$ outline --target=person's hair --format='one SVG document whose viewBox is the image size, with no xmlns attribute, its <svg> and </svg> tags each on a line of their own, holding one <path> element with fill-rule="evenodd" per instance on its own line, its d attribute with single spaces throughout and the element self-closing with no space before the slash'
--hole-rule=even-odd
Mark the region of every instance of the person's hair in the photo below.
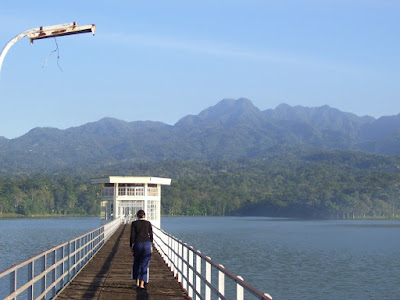
<svg viewBox="0 0 400 300">
<path fill-rule="evenodd" d="M 139 210 L 136 215 L 137 215 L 137 218 L 141 219 L 142 218 L 146 215 L 145 214 L 144 210 Z"/>
</svg>

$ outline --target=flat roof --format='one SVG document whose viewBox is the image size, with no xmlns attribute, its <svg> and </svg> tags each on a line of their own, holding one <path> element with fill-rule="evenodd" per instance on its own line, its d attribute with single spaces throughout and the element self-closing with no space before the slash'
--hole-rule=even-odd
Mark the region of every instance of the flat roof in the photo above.
<svg viewBox="0 0 400 300">
<path fill-rule="evenodd" d="M 169 178 L 151 177 L 129 176 L 109 176 L 107 177 L 90 179 L 92 184 L 113 183 L 149 183 L 153 184 L 170 185 L 171 183 L 171 179 Z"/>
</svg>

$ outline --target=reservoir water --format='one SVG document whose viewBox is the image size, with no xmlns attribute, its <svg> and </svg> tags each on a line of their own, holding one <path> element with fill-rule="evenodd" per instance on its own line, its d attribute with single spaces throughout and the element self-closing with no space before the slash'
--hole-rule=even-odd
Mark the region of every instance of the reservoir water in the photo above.
<svg viewBox="0 0 400 300">
<path fill-rule="evenodd" d="M 345 300 L 370 299 L 391 300 L 400 299 L 400 221 L 313 221 L 250 217 L 227 217 L 179 218 L 164 218 L 162 224 L 163 229 L 209 256 L 216 262 L 223 265 L 234 274 L 242 276 L 245 280 L 261 291 L 269 293 L 276 300 L 305 299 L 340 299 Z"/>
<path fill-rule="evenodd" d="M 81 218 L 75 217 L 57 218 L 22 218 L 0 219 L 0 271 L 8 268 L 12 265 L 23 261 L 48 249 L 77 237 L 87 232 L 100 227 L 100 221 L 98 217 L 83 217 Z"/>
<path fill-rule="evenodd" d="M 162 217 L 162 228 L 210 257 L 216 262 L 223 265 L 234 274 L 242 276 L 246 281 L 261 291 L 270 293 L 275 300 L 306 299 L 400 299 L 400 221 L 320 221 L 251 217 Z M 0 270 L 4 270 L 14 264 L 100 226 L 98 218 L 44 218 L 42 219 L 0 219 Z"/>
</svg>

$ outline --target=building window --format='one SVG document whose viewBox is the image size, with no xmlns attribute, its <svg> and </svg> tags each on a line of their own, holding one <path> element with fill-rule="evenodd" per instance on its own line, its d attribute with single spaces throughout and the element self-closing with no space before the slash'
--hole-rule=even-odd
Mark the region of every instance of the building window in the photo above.
<svg viewBox="0 0 400 300">
<path fill-rule="evenodd" d="M 121 196 L 144 196 L 144 184 L 119 184 L 118 189 L 118 195 Z"/>
<path fill-rule="evenodd" d="M 101 201 L 101 210 L 100 219 L 103 220 L 111 220 L 113 216 L 113 206 L 112 201 Z"/>
<path fill-rule="evenodd" d="M 136 219 L 136 215 L 137 211 L 141 209 L 144 210 L 144 200 L 120 200 L 118 201 L 119 209 L 119 215 L 123 217 L 128 217 L 131 219 Z"/>
<path fill-rule="evenodd" d="M 159 220 L 159 212 L 158 208 L 159 202 L 158 200 L 148 200 L 147 205 L 147 210 L 146 215 L 147 213 L 147 219 L 151 221 L 152 220 Z"/>
<path fill-rule="evenodd" d="M 158 188 L 156 184 L 148 184 L 147 193 L 148 196 L 157 196 L 159 195 Z"/>
<path fill-rule="evenodd" d="M 114 195 L 114 187 L 103 187 L 102 192 L 102 197 L 113 197 Z"/>
</svg>

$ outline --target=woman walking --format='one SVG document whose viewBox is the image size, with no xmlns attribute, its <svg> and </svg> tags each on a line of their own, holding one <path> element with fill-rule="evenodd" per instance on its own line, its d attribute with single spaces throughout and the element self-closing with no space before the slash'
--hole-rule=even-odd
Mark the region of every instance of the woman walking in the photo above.
<svg viewBox="0 0 400 300">
<path fill-rule="evenodd" d="M 136 281 L 136 286 L 139 288 L 144 289 L 145 287 L 144 283 L 148 283 L 149 277 L 149 262 L 151 258 L 153 238 L 152 226 L 150 222 L 145 219 L 145 213 L 142 209 L 137 212 L 137 220 L 131 223 L 130 246 L 133 252 L 134 260 L 132 271 L 132 279 Z"/>
</svg>

